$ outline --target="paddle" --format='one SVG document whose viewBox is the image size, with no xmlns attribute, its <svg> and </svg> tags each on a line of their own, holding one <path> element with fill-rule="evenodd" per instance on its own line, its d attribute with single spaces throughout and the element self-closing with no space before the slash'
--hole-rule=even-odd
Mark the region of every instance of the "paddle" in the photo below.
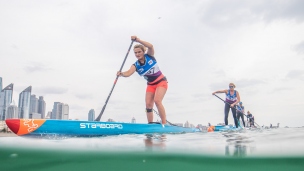
<svg viewBox="0 0 304 171">
<path fill-rule="evenodd" d="M 225 103 L 229 105 L 229 106 L 232 104 L 230 104 L 215 94 L 213 95 L 215 96 L 221 100 Z M 234 106 L 235 109 L 247 117 L 248 116 L 241 111 L 236 108 L 236 106 Z M 255 121 L 254 123 L 256 124 L 260 127 Z"/>
<path fill-rule="evenodd" d="M 103 114 L 107 104 L 112 93 L 117 81 L 118 81 L 119 76 L 117 75 L 111 90 L 102 109 L 100 113 L 96 119 L 94 120 L 96 121 L 100 121 L 101 117 Z M 131 40 L 131 43 L 128 50 L 123 62 L 121 66 L 119 71 L 121 72 L 122 69 L 124 65 L 128 55 L 133 44 L 133 42 L 136 40 Z"/>
<path fill-rule="evenodd" d="M 173 126 L 179 126 L 174 124 L 173 124 L 167 120 L 166 121 L 166 122 Z M 153 109 L 154 113 L 156 113 L 160 118 L 160 116 L 157 111 Z"/>
</svg>

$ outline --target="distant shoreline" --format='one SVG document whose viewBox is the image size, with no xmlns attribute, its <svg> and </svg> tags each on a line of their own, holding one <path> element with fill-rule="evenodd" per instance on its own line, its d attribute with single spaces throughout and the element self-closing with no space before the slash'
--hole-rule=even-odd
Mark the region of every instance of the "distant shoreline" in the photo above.
<svg viewBox="0 0 304 171">
<path fill-rule="evenodd" d="M 1 132 L 0 135 L 0 137 L 13 137 L 18 136 L 16 134 L 12 133 L 5 133 Z"/>
</svg>

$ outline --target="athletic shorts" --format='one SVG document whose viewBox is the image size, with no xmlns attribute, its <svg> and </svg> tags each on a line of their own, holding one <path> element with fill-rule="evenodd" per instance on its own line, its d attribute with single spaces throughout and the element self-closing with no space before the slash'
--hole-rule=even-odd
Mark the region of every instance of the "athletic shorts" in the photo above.
<svg viewBox="0 0 304 171">
<path fill-rule="evenodd" d="M 168 85 L 167 81 L 163 80 L 165 81 L 158 82 L 160 83 L 153 85 L 147 85 L 146 92 L 150 92 L 154 93 L 156 91 L 157 87 L 162 87 L 166 89 L 168 89 Z"/>
</svg>

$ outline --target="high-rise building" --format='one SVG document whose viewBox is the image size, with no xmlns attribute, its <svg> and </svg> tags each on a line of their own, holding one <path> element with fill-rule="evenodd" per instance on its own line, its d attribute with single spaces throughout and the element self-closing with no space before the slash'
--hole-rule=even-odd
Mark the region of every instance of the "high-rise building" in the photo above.
<svg viewBox="0 0 304 171">
<path fill-rule="evenodd" d="M 13 83 L 11 83 L 11 84 L 4 88 L 0 93 L 0 120 L 5 120 L 6 116 L 6 112 L 8 107 L 12 102 L 13 90 Z"/>
<path fill-rule="evenodd" d="M 131 121 L 131 123 L 136 123 L 136 119 L 133 117 Z"/>
<path fill-rule="evenodd" d="M 8 106 L 7 110 L 6 119 L 13 118 L 18 118 L 18 107 L 16 106 L 14 101 Z"/>
<path fill-rule="evenodd" d="M 50 120 L 51 119 L 67 120 L 68 120 L 69 116 L 69 108 L 68 104 L 66 104 L 59 102 L 54 102 L 53 110 L 52 111 Z"/>
<path fill-rule="evenodd" d="M 30 112 L 29 110 L 30 114 L 34 113 L 38 113 L 38 98 L 35 97 L 37 96 L 33 94 L 32 96 L 31 94 L 30 101 Z"/>
<path fill-rule="evenodd" d="M 42 114 L 41 115 L 41 119 L 44 119 L 45 117 L 46 104 L 44 100 L 43 96 L 39 96 L 38 105 L 38 113 Z"/>
<path fill-rule="evenodd" d="M 30 102 L 32 86 L 30 86 L 28 87 L 19 94 L 19 99 L 18 110 L 19 118 L 28 119 L 29 119 L 30 115 L 29 116 L 30 112 Z"/>
<path fill-rule="evenodd" d="M 61 103 L 59 102 L 54 102 L 53 108 L 51 114 L 50 119 L 59 119 L 57 117 L 57 113 L 59 113 L 59 106 L 57 106 Z"/>
<path fill-rule="evenodd" d="M 2 77 L 0 77 L 0 93 L 2 90 L 3 85 L 2 82 Z"/>
<path fill-rule="evenodd" d="M 69 108 L 68 104 L 66 104 L 62 103 L 61 105 L 62 109 L 61 118 L 64 120 L 68 120 L 69 118 Z"/>
<path fill-rule="evenodd" d="M 94 121 L 95 119 L 95 113 L 94 109 L 91 109 L 88 114 L 88 121 Z"/>
<path fill-rule="evenodd" d="M 187 120 L 185 124 L 184 123 L 184 127 L 185 127 L 189 128 L 190 126 L 190 124 Z"/>
</svg>

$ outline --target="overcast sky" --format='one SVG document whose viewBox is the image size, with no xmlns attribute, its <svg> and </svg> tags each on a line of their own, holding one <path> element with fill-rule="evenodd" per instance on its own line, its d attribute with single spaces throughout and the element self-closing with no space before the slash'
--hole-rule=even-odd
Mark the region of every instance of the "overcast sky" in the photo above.
<svg viewBox="0 0 304 171">
<path fill-rule="evenodd" d="M 304 126 L 304 25 L 304 0 L 258 0 L 254 1 L 236 0 L 164 0 L 52 0 L 47 1 L 33 0 L 0 0 L 0 75 L 3 79 L 3 87 L 14 83 L 13 100 L 18 104 L 19 93 L 31 85 L 33 94 L 45 97 L 47 111 L 51 111 L 54 102 L 68 103 L 70 110 L 70 119 L 87 120 L 89 109 L 94 109 L 97 117 L 107 98 L 131 42 L 130 36 L 134 35 L 153 44 L 155 49 L 155 56 L 159 63 L 161 69 L 168 79 L 169 87 L 163 102 L 167 112 L 167 120 L 174 123 L 184 123 L 188 120 L 192 124 L 223 123 L 224 103 L 212 95 L 213 91 L 228 89 L 228 83 L 233 82 L 239 92 L 246 111 L 251 111 L 259 125 L 280 124 L 284 126 Z M 130 122 L 132 117 L 136 118 L 137 122 L 146 123 L 145 100 L 146 81 L 136 73 L 128 78 L 119 78 L 102 118 L 102 122 L 112 117 L 115 121 Z M 132 50 L 122 70 L 126 70 L 137 60 Z M 228 123 L 233 123 L 231 112 Z M 225 98 L 225 94 L 219 94 L 220 97 Z"/>
</svg>

